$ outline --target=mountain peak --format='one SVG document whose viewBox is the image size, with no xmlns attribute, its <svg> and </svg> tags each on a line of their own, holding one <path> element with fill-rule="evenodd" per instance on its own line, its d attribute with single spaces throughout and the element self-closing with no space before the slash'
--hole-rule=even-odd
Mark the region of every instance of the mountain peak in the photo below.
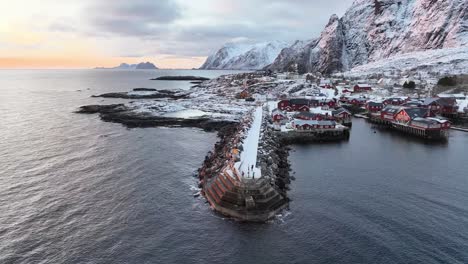
<svg viewBox="0 0 468 264">
<path fill-rule="evenodd" d="M 254 70 L 261 69 L 270 64 L 271 64 L 281 51 L 281 50 L 289 45 L 288 43 L 280 41 L 274 41 L 270 42 L 264 42 L 251 44 L 247 43 L 234 43 L 232 42 L 224 44 L 216 53 L 208 57 L 207 59 L 200 69 L 220 69 L 243 70 Z"/>
<path fill-rule="evenodd" d="M 425 0 L 356 0 L 341 18 L 333 14 L 322 32 L 318 41 L 308 41 L 299 51 L 297 45 L 283 50 L 273 64 L 267 68 L 284 72 L 293 61 L 298 63 L 298 68 L 303 72 L 310 72 L 319 71 L 325 73 L 348 70 L 356 66 L 402 54 L 419 51 L 463 47 L 468 46 L 468 23 L 466 17 L 466 11 L 468 7 L 468 1 L 460 0 L 445 1 Z"/>
</svg>

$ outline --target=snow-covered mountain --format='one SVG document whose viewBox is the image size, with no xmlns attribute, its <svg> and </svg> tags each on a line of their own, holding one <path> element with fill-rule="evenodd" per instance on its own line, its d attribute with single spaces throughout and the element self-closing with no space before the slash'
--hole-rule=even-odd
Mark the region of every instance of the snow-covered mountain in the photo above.
<svg viewBox="0 0 468 264">
<path fill-rule="evenodd" d="M 289 48 L 283 50 L 275 60 L 268 68 L 273 70 L 284 71 L 297 64 L 297 68 L 301 72 L 319 71 L 325 73 L 349 70 L 356 66 L 361 65 L 399 55 L 421 51 L 452 48 L 468 48 L 468 1 L 464 0 L 356 0 L 341 19 L 333 15 L 319 38 L 314 40 L 303 42 L 297 42 Z"/>
<path fill-rule="evenodd" d="M 290 43 L 278 41 L 269 42 L 254 44 L 232 43 L 228 43 L 226 44 L 214 54 L 208 57 L 206 61 L 199 69 L 219 69 L 242 70 L 252 70 L 261 69 L 272 63 L 281 51 L 284 48 L 288 47 Z"/>
</svg>

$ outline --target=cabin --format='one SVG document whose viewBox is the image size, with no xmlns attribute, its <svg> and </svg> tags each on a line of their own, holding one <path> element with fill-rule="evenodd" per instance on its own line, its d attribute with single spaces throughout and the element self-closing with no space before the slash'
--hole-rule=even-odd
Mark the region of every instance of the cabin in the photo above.
<svg viewBox="0 0 468 264">
<path fill-rule="evenodd" d="M 370 85 L 368 84 L 356 84 L 354 87 L 354 92 L 356 93 L 372 91 L 372 89 Z"/>
<path fill-rule="evenodd" d="M 349 100 L 349 103 L 355 106 L 364 106 L 366 104 L 367 100 L 368 99 L 362 98 L 351 98 L 353 99 Z"/>
<path fill-rule="evenodd" d="M 371 101 L 366 103 L 366 109 L 370 112 L 377 112 L 381 111 L 384 107 L 385 106 L 384 103 L 380 102 L 375 102 Z"/>
<path fill-rule="evenodd" d="M 395 117 L 401 108 L 401 107 L 398 106 L 388 105 L 381 110 L 381 118 L 382 120 L 391 122 L 395 120 Z"/>
<path fill-rule="evenodd" d="M 286 114 L 280 110 L 278 109 L 274 109 L 272 112 L 272 118 L 274 122 L 281 122 L 282 120 L 286 120 L 287 118 Z"/>
</svg>

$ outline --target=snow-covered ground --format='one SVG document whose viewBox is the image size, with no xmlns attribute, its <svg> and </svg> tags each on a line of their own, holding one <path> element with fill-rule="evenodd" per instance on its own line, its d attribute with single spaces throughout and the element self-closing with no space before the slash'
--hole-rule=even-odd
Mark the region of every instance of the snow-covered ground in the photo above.
<svg viewBox="0 0 468 264">
<path fill-rule="evenodd" d="M 439 49 L 413 52 L 394 56 L 356 67 L 349 71 L 342 74 L 347 78 L 356 77 L 360 77 L 397 71 L 403 72 L 405 71 L 436 72 L 440 74 L 460 74 L 467 73 L 468 65 L 468 47 L 458 47 L 460 48 Z"/>
<path fill-rule="evenodd" d="M 255 110 L 252 116 L 253 120 L 244 140 L 243 145 L 243 150 L 240 154 L 240 161 L 235 164 L 235 168 L 237 168 L 240 174 L 247 178 L 261 178 L 261 169 L 256 167 L 257 159 L 258 146 L 260 135 L 260 131 L 262 123 L 263 110 L 262 106 L 258 106 Z"/>
</svg>

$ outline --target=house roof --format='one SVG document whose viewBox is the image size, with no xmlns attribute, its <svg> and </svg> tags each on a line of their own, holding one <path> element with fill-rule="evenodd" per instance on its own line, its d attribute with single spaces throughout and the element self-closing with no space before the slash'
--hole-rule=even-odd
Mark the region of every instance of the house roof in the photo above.
<svg viewBox="0 0 468 264">
<path fill-rule="evenodd" d="M 350 112 L 343 108 L 338 108 L 340 109 L 337 109 L 333 111 L 332 112 L 333 115 L 338 115 L 342 113 L 346 113 L 351 114 Z"/>
<path fill-rule="evenodd" d="M 405 108 L 407 109 L 403 109 L 410 117 L 412 120 L 416 118 L 423 118 L 427 115 L 428 115 L 429 110 L 426 108 Z"/>
<path fill-rule="evenodd" d="M 422 105 L 423 104 L 419 101 L 412 101 L 402 104 L 402 106 L 414 107 L 418 107 Z"/>
<path fill-rule="evenodd" d="M 301 112 L 297 114 L 293 117 L 297 118 L 299 117 L 312 118 L 318 116 L 319 114 L 308 112 Z"/>
<path fill-rule="evenodd" d="M 385 107 L 382 109 L 382 113 L 383 112 L 391 114 L 395 114 L 401 110 L 402 108 L 403 107 L 389 105 Z"/>
<path fill-rule="evenodd" d="M 379 106 L 383 106 L 383 103 L 381 102 L 368 101 L 370 102 L 366 103 L 370 106 L 374 106 L 372 107 Z"/>
<path fill-rule="evenodd" d="M 372 86 L 366 83 L 362 84 L 356 84 L 357 86 L 362 87 L 370 87 Z"/>
<path fill-rule="evenodd" d="M 426 106 L 438 101 L 440 98 L 427 98 L 423 101 L 422 105 L 426 105 Z"/>
<path fill-rule="evenodd" d="M 292 99 L 288 100 L 290 101 L 290 104 L 299 105 L 309 105 L 310 101 L 307 99 L 298 98 L 296 99 Z"/>
<path fill-rule="evenodd" d="M 439 98 L 438 102 L 443 106 L 446 106 L 451 107 L 456 105 L 456 99 L 454 98 Z"/>
<path fill-rule="evenodd" d="M 276 108 L 273 110 L 272 111 L 272 115 L 281 115 L 285 116 L 285 114 L 280 110 Z"/>
<path fill-rule="evenodd" d="M 322 125 L 320 126 L 329 125 L 336 125 L 336 123 L 335 121 L 327 120 L 305 120 L 295 119 L 294 122 L 294 124 L 299 126 L 308 125 L 312 126 L 313 125 Z"/>
<path fill-rule="evenodd" d="M 350 98 L 352 102 L 354 100 L 361 102 L 365 102 L 368 100 L 365 98 Z"/>
</svg>

